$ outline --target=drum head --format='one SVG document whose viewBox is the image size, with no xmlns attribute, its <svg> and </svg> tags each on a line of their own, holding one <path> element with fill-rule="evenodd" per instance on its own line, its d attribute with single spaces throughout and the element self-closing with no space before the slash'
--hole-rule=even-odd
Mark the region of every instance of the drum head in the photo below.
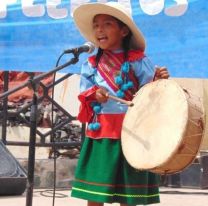
<svg viewBox="0 0 208 206">
<path fill-rule="evenodd" d="M 183 90 L 175 81 L 163 79 L 147 84 L 140 89 L 133 100 L 134 106 L 128 108 L 123 124 L 121 138 L 122 148 L 124 155 L 131 166 L 140 170 L 148 170 L 159 166 L 166 162 L 174 154 L 178 148 L 185 132 L 188 120 L 188 104 Z"/>
</svg>

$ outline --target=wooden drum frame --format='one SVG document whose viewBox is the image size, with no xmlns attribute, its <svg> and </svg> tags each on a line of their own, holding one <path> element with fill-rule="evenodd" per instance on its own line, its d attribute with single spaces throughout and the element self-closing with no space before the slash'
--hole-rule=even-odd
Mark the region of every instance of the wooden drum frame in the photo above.
<svg viewBox="0 0 208 206">
<path fill-rule="evenodd" d="M 139 170 L 148 170 L 155 173 L 162 174 L 173 174 L 181 171 L 192 163 L 196 157 L 202 141 L 203 135 L 204 116 L 203 107 L 199 98 L 190 95 L 188 91 L 179 86 L 174 80 L 166 79 L 162 79 L 147 84 L 140 89 L 132 101 L 134 106 L 128 108 L 123 124 L 121 138 L 122 149 L 126 159 L 131 166 Z"/>
</svg>

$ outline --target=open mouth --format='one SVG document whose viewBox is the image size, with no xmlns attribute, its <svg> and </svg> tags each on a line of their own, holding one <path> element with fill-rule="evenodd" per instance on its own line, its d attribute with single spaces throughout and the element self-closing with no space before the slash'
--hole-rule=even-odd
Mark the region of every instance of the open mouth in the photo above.
<svg viewBox="0 0 208 206">
<path fill-rule="evenodd" d="M 107 40 L 108 38 L 105 36 L 101 37 L 99 37 L 97 38 L 99 42 L 102 42 Z"/>
</svg>

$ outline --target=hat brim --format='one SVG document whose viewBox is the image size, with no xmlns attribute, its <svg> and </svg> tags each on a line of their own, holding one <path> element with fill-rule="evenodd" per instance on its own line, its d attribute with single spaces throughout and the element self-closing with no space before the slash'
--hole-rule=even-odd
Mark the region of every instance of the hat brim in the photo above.
<svg viewBox="0 0 208 206">
<path fill-rule="evenodd" d="M 86 39 L 94 44 L 98 47 L 96 39 L 93 32 L 93 19 L 96 15 L 101 14 L 105 14 L 110 15 L 118 19 L 128 26 L 132 33 L 131 43 L 130 48 L 134 49 L 138 49 L 144 51 L 145 49 L 145 40 L 142 33 L 130 17 L 122 11 L 114 6 L 110 5 L 111 4 L 97 3 L 87 3 L 89 4 L 84 4 L 75 9 L 73 13 L 73 17 L 76 25 L 78 28 L 80 32 Z"/>
</svg>

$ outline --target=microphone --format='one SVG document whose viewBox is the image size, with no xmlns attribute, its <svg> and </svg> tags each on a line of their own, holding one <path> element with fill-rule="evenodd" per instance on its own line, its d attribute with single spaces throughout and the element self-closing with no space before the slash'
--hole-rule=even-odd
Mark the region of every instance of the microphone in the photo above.
<svg viewBox="0 0 208 206">
<path fill-rule="evenodd" d="M 84 52 L 91 53 L 95 50 L 95 46 L 90 42 L 86 42 L 86 43 L 79 47 L 74 48 L 70 49 L 64 50 L 64 54 L 70 53 L 79 54 L 83 53 Z"/>
</svg>

